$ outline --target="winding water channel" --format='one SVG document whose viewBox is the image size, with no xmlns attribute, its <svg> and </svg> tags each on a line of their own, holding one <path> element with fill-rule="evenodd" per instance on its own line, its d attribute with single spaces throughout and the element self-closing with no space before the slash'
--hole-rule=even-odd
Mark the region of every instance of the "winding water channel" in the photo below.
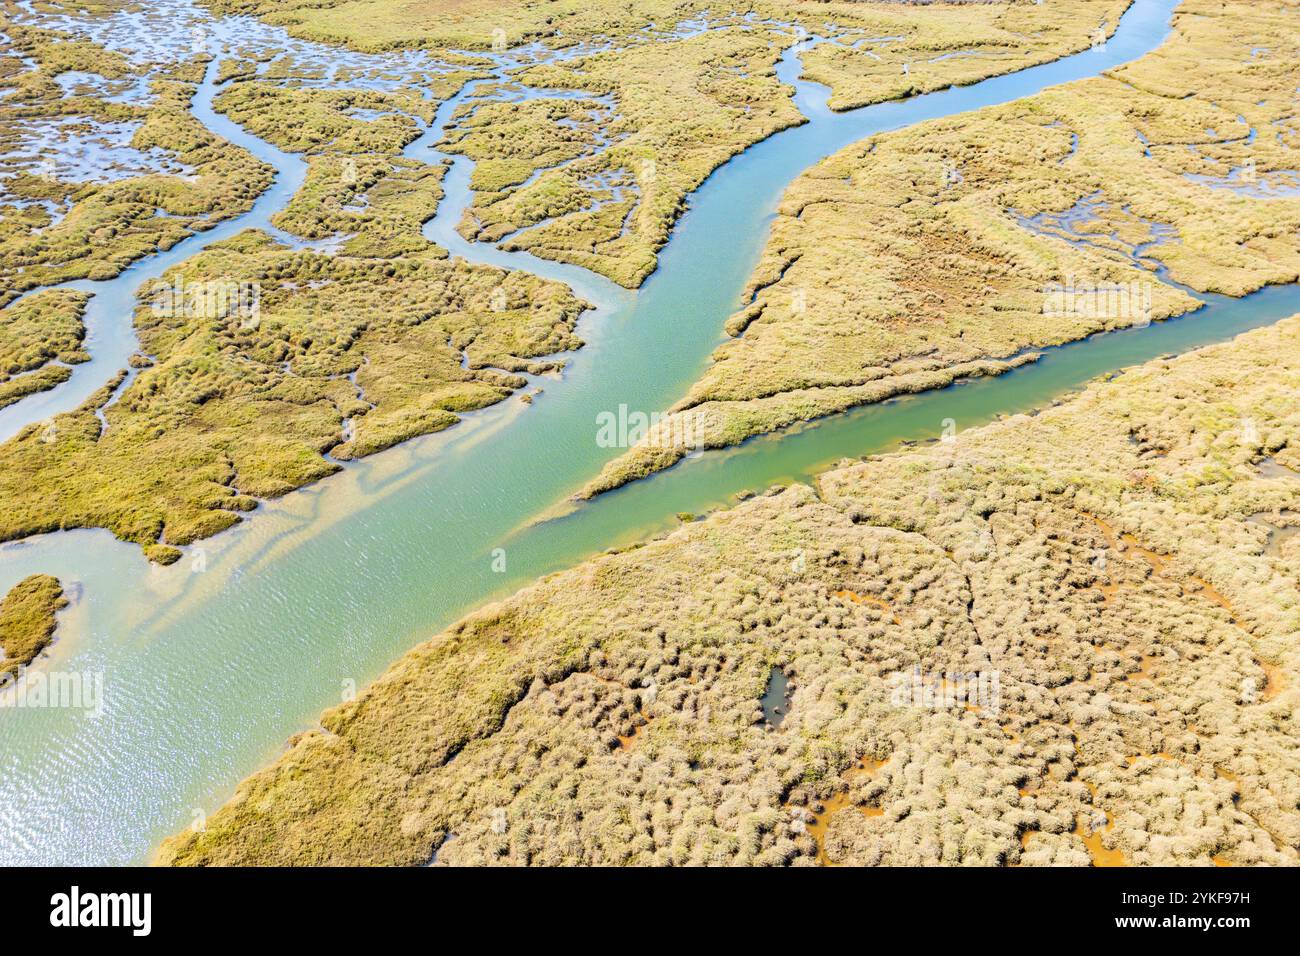
<svg viewBox="0 0 1300 956">
<path fill-rule="evenodd" d="M 1043 405 L 1092 377 L 1160 355 L 1223 339 L 1300 311 L 1300 290 L 1274 287 L 1240 300 L 1207 296 L 1204 308 L 1184 318 L 1049 350 L 1041 361 L 1013 373 L 870 407 L 709 454 L 586 504 L 563 517 L 536 523 L 619 451 L 596 446 L 596 415 L 623 405 L 647 411 L 669 407 L 701 372 L 760 254 L 767 226 L 783 190 L 802 170 L 840 147 L 873 133 L 1017 98 L 1134 59 L 1161 43 L 1177 0 L 1137 0 L 1106 47 L 966 87 L 838 114 L 826 109 L 826 89 L 800 81 L 797 49 L 783 57 L 779 70 L 809 122 L 757 144 L 721 168 L 698 190 L 650 280 L 633 294 L 585 271 L 465 241 L 452 230 L 468 200 L 469 161 L 456 156 L 446 179 L 446 198 L 424 233 L 459 256 L 560 279 L 597 305 L 578 329 L 587 343 L 530 407 L 511 400 L 470 416 L 459 426 L 355 463 L 319 484 L 259 507 L 243 524 L 197 547 L 172 568 L 150 567 L 138 550 L 101 531 L 64 532 L 0 546 L 0 590 L 37 571 L 59 575 L 77 596 L 42 667 L 105 675 L 102 715 L 67 709 L 0 709 L 0 863 L 141 863 L 160 839 L 220 805 L 240 779 L 278 754 L 287 739 L 412 646 L 474 607 L 597 551 L 671 527 L 678 511 L 700 512 L 730 503 L 736 491 L 811 476 L 839 458 L 886 450 L 902 440 L 936 436 L 948 417 L 963 427 Z M 262 223 L 295 190 L 303 165 L 210 112 L 212 71 L 194 110 L 215 131 L 277 166 L 280 175 L 253 212 L 142 263 L 97 291 L 105 300 L 89 346 L 108 377 L 134 348 L 128 321 L 135 287 L 224 232 Z M 405 153 L 435 163 L 435 143 L 465 89 Z M 77 392 L 51 392 L 37 419 Z M 18 412 L 0 425 L 22 427 Z"/>
<path fill-rule="evenodd" d="M 210 244 L 228 239 L 247 229 L 263 229 L 284 240 L 292 238 L 270 226 L 270 217 L 284 207 L 305 181 L 307 163 L 298 156 L 284 152 L 245 131 L 212 107 L 218 91 L 216 76 L 220 60 L 213 59 L 191 103 L 191 113 L 211 131 L 245 149 L 277 169 L 275 181 L 259 196 L 249 211 L 176 243 L 171 249 L 138 261 L 111 280 L 79 280 L 34 290 L 29 295 L 51 288 L 85 291 L 91 295 L 84 318 L 90 362 L 72 366 L 72 377 L 63 385 L 0 410 L 0 442 L 8 440 L 27 425 L 78 408 L 120 370 L 128 368 L 128 359 L 138 348 L 138 339 L 130 319 L 136 308 L 137 292 Z"/>
</svg>

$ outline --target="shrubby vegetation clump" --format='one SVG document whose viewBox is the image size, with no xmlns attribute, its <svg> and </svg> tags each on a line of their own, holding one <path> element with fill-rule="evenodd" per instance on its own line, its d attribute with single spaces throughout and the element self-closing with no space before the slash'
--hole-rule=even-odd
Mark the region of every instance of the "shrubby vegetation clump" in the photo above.
<svg viewBox="0 0 1300 956">
<path fill-rule="evenodd" d="M 213 105 L 254 134 L 289 152 L 302 154 L 308 166 L 306 182 L 272 218 L 272 225 L 308 241 L 328 240 L 338 252 L 358 257 L 395 259 L 413 255 L 427 255 L 431 247 L 419 230 L 432 215 L 442 197 L 441 180 L 445 168 L 403 157 L 402 151 L 432 119 L 439 101 L 455 93 L 468 80 L 484 75 L 473 69 L 454 69 L 434 76 L 427 91 L 412 86 L 395 91 L 301 86 L 266 66 L 248 63 L 246 68 L 233 71 L 228 84 Z"/>
<path fill-rule="evenodd" d="M 424 863 L 463 864 L 1295 865 L 1300 838 L 1300 762 L 1294 748 L 1300 669 L 1300 563 L 1268 547 L 1272 525 L 1300 505 L 1300 315 L 1233 341 L 1128 371 L 1040 414 L 1016 416 L 945 441 L 841 466 L 808 485 L 776 488 L 638 547 L 604 555 L 479 611 L 405 657 L 354 701 L 328 712 L 273 765 L 247 780 L 201 834 L 185 833 L 163 846 L 165 863 Z M 939 703 L 896 693 L 899 675 L 997 675 L 997 697 Z M 776 730 L 759 705 L 774 666 L 790 677 L 790 709 Z"/>
<path fill-rule="evenodd" d="M 852 24 L 853 28 L 835 42 L 817 44 L 803 56 L 806 78 L 832 88 L 829 107 L 837 111 L 972 83 L 992 75 L 1023 69 L 1081 51 L 1111 35 L 1129 4 L 1126 0 L 1085 0 L 1064 4 L 982 2 L 940 3 L 931 8 L 906 2 L 859 4 L 848 8 L 851 19 L 839 20 L 845 4 L 821 4 L 837 21 Z"/>
<path fill-rule="evenodd" d="M 214 102 L 214 107 L 254 135 L 290 152 L 312 154 L 326 152 L 346 155 L 395 154 L 420 134 L 417 120 L 430 121 L 437 100 L 427 100 L 416 93 L 391 93 L 372 90 L 299 88 L 268 80 L 250 78 L 231 81 Z M 350 115 L 351 110 L 375 111 L 359 115 Z"/>
<path fill-rule="evenodd" d="M 59 580 L 51 575 L 36 574 L 19 581 L 0 601 L 0 686 L 5 685 L 18 676 L 51 642 L 57 626 L 57 612 L 68 604 Z"/>
</svg>

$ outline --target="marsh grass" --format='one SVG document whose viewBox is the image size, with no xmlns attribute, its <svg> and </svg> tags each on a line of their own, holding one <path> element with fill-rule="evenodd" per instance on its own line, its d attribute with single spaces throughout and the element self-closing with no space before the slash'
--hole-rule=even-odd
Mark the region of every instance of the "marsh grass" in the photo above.
<svg viewBox="0 0 1300 956">
<path fill-rule="evenodd" d="M 0 309 L 25 291 L 75 279 L 110 279 L 138 258 L 172 246 L 196 230 L 246 210 L 271 182 L 272 168 L 206 130 L 190 112 L 189 104 L 202 73 L 202 64 L 181 64 L 160 71 L 151 84 L 153 99 L 146 105 L 132 105 L 94 96 L 65 96 L 54 78 L 70 69 L 111 78 L 134 74 L 121 55 L 59 32 L 13 24 L 0 12 L 0 29 L 8 40 L 0 50 L 0 153 L 17 154 L 19 124 L 70 119 L 79 124 L 74 135 L 92 138 L 101 123 L 125 123 L 137 126 L 129 144 L 138 151 L 160 150 L 189 172 L 186 176 L 156 173 L 98 182 L 68 182 L 38 168 L 11 168 L 8 160 L 0 159 L 0 176 L 7 176 L 6 190 L 25 204 L 4 204 L 0 220 Z M 54 201 L 66 208 L 58 217 L 34 200 Z M 24 58 L 37 68 L 27 70 Z"/>
<path fill-rule="evenodd" d="M 57 612 L 68 604 L 58 579 L 50 575 L 34 574 L 14 585 L 0 602 L 0 650 L 4 650 L 0 662 L 0 686 L 12 680 L 38 656 L 51 642 L 57 626 Z"/>
<path fill-rule="evenodd" d="M 40 391 L 55 387 L 68 379 L 72 371 L 65 366 L 87 361 L 89 356 L 82 346 L 85 333 L 82 318 L 87 297 L 82 293 L 69 290 L 48 290 L 31 295 L 5 310 L 0 325 L 0 408 Z"/>
<path fill-rule="evenodd" d="M 555 361 L 532 361 L 580 345 L 572 331 L 582 306 L 564 287 L 522 274 L 449 262 L 434 252 L 395 260 L 362 259 L 286 249 L 260 233 L 248 232 L 207 249 L 164 277 L 164 292 L 178 285 L 237 281 L 260 289 L 258 317 L 142 306 L 135 319 L 143 353 L 139 373 L 110 405 L 117 383 L 110 383 L 80 409 L 24 431 L 0 448 L 0 495 L 8 502 L 0 526 L 0 541 L 65 527 L 102 527 L 143 546 L 155 560 L 176 560 L 180 547 L 229 527 L 260 498 L 283 494 L 336 471 L 338 463 L 455 424 L 461 414 L 502 400 L 527 383 L 520 373 L 555 369 Z"/>
</svg>

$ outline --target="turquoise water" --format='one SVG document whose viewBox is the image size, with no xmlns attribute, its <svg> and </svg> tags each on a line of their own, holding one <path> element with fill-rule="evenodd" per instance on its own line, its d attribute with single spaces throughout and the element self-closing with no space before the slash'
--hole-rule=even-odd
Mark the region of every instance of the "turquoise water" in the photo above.
<svg viewBox="0 0 1300 956">
<path fill-rule="evenodd" d="M 1019 97 L 1133 59 L 1162 42 L 1175 0 L 1138 0 L 1107 47 L 983 83 L 837 115 L 825 109 L 825 89 L 799 82 L 797 103 L 811 121 L 757 145 L 723 167 L 696 193 L 654 276 L 634 295 L 579 270 L 465 243 L 448 230 L 466 201 L 467 162 L 452 166 L 444 208 L 425 230 L 459 255 L 570 280 L 599 307 L 579 327 L 587 344 L 530 407 L 513 400 L 472 416 L 455 428 L 351 465 L 337 476 L 258 509 L 244 524 L 192 550 L 172 569 L 155 568 L 104 532 L 67 532 L 0 547 L 0 588 L 38 570 L 60 575 L 79 593 L 44 668 L 104 674 L 104 713 L 95 720 L 72 708 L 0 711 L 0 863 L 118 863 L 143 861 L 159 839 L 219 806 L 239 779 L 277 755 L 286 739 L 410 647 L 472 607 L 604 548 L 671 526 L 675 512 L 708 510 L 742 489 L 810 475 L 838 458 L 880 451 L 906 438 L 935 437 L 948 417 L 963 427 L 1042 404 L 1092 377 L 1163 353 L 1180 351 L 1300 311 L 1300 297 L 1293 288 L 1267 289 L 1240 302 L 1215 298 L 1191 317 L 1052 350 L 1038 363 L 1011 374 L 865 409 L 698 458 L 585 505 L 560 519 L 534 524 L 619 452 L 596 445 L 596 415 L 624 405 L 649 412 L 670 406 L 700 373 L 759 255 L 774 207 L 788 182 L 816 160 L 868 134 Z M 433 129 L 407 152 L 436 162 Z M 798 58 L 790 53 L 781 64 L 782 79 L 795 80 Z"/>
</svg>

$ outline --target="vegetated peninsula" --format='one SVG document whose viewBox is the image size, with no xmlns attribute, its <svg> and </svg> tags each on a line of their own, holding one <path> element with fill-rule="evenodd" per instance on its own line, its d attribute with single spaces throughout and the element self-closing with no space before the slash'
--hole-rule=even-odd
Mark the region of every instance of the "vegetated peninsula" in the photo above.
<svg viewBox="0 0 1300 956">
<path fill-rule="evenodd" d="M 68 366 L 89 360 L 89 355 L 83 347 L 85 329 L 82 319 L 86 297 L 82 292 L 59 289 L 38 292 L 12 304 L 4 313 L 5 322 L 0 327 L 0 409 L 31 394 L 51 388 L 67 380 L 72 375 Z"/>
<path fill-rule="evenodd" d="M 1300 412 L 1300 315 L 1226 343 L 1128 370 L 1038 414 L 1017 416 L 934 443 L 835 467 L 814 484 L 777 489 L 637 547 L 559 573 L 469 617 L 406 656 L 355 700 L 329 712 L 270 767 L 247 779 L 201 833 L 186 832 L 163 845 L 161 861 L 180 864 L 813 864 L 1227 865 L 1296 864 L 1300 832 L 1296 708 L 1300 698 Z"/>
<path fill-rule="evenodd" d="M 1293 4 L 1185 0 L 1174 14 L 1174 33 L 1161 48 L 1128 66 L 1007 104 L 930 122 L 856 143 L 808 171 L 786 193 L 762 260 L 709 368 L 658 427 L 581 491 L 585 498 L 675 463 L 693 447 L 722 447 L 787 425 L 980 374 L 996 374 L 1034 357 L 1025 350 L 1079 339 L 1098 331 L 1167 318 L 1196 306 L 1195 299 L 1164 278 L 1198 291 L 1243 295 L 1269 283 L 1293 283 L 1300 274 L 1300 174 L 1297 170 L 1294 91 L 1300 83 L 1300 44 Z M 1053 309 L 1053 289 L 1121 289 L 1123 301 L 1099 293 L 1083 305 Z"/>
<path fill-rule="evenodd" d="M 68 604 L 59 580 L 51 575 L 34 574 L 19 582 L 0 601 L 0 670 L 0 687 L 12 680 L 40 654 L 52 641 L 57 625 L 56 613 Z"/>
<path fill-rule="evenodd" d="M 919 61 L 911 92 L 992 75 L 1075 50 L 1117 24 L 1124 0 L 1088 0 L 1070 5 L 974 4 L 940 10 L 907 5 L 784 3 L 714 13 L 709 4 L 668 2 L 457 5 L 220 2 L 213 11 L 263 14 L 302 36 L 386 50 L 420 47 L 423 67 L 405 76 L 371 65 L 325 71 L 316 51 L 264 49 L 251 34 L 221 53 L 215 108 L 247 131 L 306 160 L 306 181 L 270 221 L 277 233 L 245 232 L 178 264 L 163 277 L 164 290 L 143 287 L 134 320 L 141 350 L 79 408 L 32 425 L 0 446 L 0 541 L 65 528 L 104 527 L 163 564 L 176 561 L 185 545 L 228 528 L 261 499 L 301 487 L 338 469 L 339 463 L 454 424 L 462 414 L 502 400 L 526 384 L 523 374 L 558 370 L 555 354 L 579 347 L 574 325 L 586 304 L 557 283 L 449 258 L 420 231 L 443 198 L 444 165 L 404 155 L 444 101 L 472 81 L 486 81 L 459 107 L 439 147 L 477 162 L 462 234 L 583 266 L 632 286 L 649 274 L 687 195 L 718 165 L 760 139 L 801 120 L 774 66 L 802 29 L 854 50 L 852 62 Z M 0 272 L 12 303 L 0 299 L 0 406 L 63 383 L 82 358 L 84 295 L 45 287 L 68 279 L 110 279 L 131 262 L 248 208 L 271 181 L 272 168 L 204 127 L 189 109 L 215 50 L 183 50 L 177 63 L 138 62 L 90 41 L 22 22 L 30 13 L 0 0 L 0 141 L 16 150 L 35 135 L 50 146 L 93 137 L 107 152 L 93 182 L 75 182 L 79 161 L 18 170 L 3 180 Z M 895 85 L 857 77 L 838 59 L 822 76 L 854 102 L 904 95 Z M 257 289 L 258 315 L 214 301 L 196 307 L 184 289 Z M 538 39 L 534 58 L 502 67 L 499 49 Z"/>
</svg>

